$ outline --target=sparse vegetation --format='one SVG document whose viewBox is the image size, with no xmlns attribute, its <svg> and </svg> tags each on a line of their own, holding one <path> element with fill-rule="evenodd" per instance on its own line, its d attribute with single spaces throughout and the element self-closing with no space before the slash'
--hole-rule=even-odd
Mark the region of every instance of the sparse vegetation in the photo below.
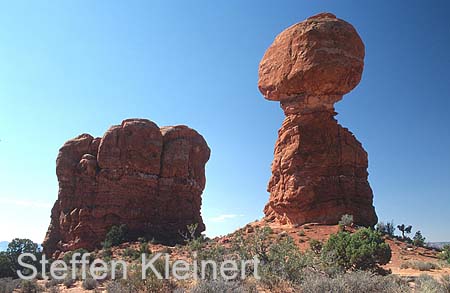
<svg viewBox="0 0 450 293">
<path fill-rule="evenodd" d="M 132 260 L 136 260 L 140 258 L 141 257 L 141 253 L 144 253 L 139 251 L 138 251 L 132 248 L 126 248 L 123 252 L 123 256 L 124 258 L 128 258 Z"/>
<path fill-rule="evenodd" d="M 22 280 L 17 279 L 7 278 L 4 278 L 0 279 L 0 293 L 9 293 L 14 291 L 19 285 L 21 281 Z"/>
<path fill-rule="evenodd" d="M 383 292 L 387 293 L 398 292 L 410 292 L 409 288 L 406 282 L 401 281 L 399 278 L 392 276 L 384 277 L 365 271 L 356 271 L 354 272 L 350 272 L 343 274 L 339 274 L 334 277 L 330 277 L 324 274 L 315 272 L 310 272 L 304 275 L 301 284 L 301 292 L 305 293 L 328 292 L 334 292 L 351 293 L 355 292 L 374 293 Z"/>
<path fill-rule="evenodd" d="M 63 283 L 66 288 L 71 288 L 74 284 L 77 281 L 72 278 L 71 274 L 68 274 L 64 280 Z"/>
<path fill-rule="evenodd" d="M 421 274 L 415 281 L 415 288 L 417 292 L 421 292 L 428 293 L 428 292 L 432 293 L 436 292 L 437 293 L 441 293 L 449 292 L 444 289 L 445 288 L 443 284 L 439 283 L 439 281 L 428 275 L 424 274 Z"/>
<path fill-rule="evenodd" d="M 24 293 L 35 293 L 42 292 L 45 290 L 34 281 L 26 281 L 24 280 L 20 282 L 19 288 L 19 292 Z"/>
<path fill-rule="evenodd" d="M 422 271 L 429 271 L 437 269 L 440 269 L 440 266 L 438 264 L 429 262 L 417 261 L 413 261 L 409 260 L 411 261 L 407 261 L 401 264 L 400 268 L 403 269 L 411 268 L 414 269 Z"/>
<path fill-rule="evenodd" d="M 96 280 L 88 277 L 84 281 L 83 279 L 82 285 L 83 289 L 88 290 L 92 290 L 96 289 L 98 284 Z"/>
<path fill-rule="evenodd" d="M 215 281 L 203 281 L 196 285 L 191 291 L 193 293 L 212 293 L 221 292 L 244 293 L 250 293 L 257 292 L 256 286 L 252 284 L 249 285 L 244 283 L 236 282 L 228 282 L 220 280 Z"/>
<path fill-rule="evenodd" d="M 385 223 L 383 222 L 379 222 L 376 227 L 376 230 L 382 234 L 390 237 L 394 237 L 394 234 L 396 229 L 393 221 Z"/>
<path fill-rule="evenodd" d="M 348 226 L 352 226 L 354 222 L 354 218 L 353 215 L 345 214 L 344 214 L 339 222 L 339 226 L 345 227 Z"/>
<path fill-rule="evenodd" d="M 82 255 L 89 252 L 87 250 L 83 248 L 80 248 L 73 251 L 67 252 L 63 257 L 64 262 L 69 265 L 72 258 L 74 254 L 78 253 L 81 255 L 76 258 L 78 260 L 80 260 Z M 90 260 L 90 258 L 87 259 Z"/>
<path fill-rule="evenodd" d="M 445 275 L 441 277 L 441 283 L 444 289 L 445 290 L 447 290 L 444 292 L 450 292 L 450 275 Z"/>
</svg>

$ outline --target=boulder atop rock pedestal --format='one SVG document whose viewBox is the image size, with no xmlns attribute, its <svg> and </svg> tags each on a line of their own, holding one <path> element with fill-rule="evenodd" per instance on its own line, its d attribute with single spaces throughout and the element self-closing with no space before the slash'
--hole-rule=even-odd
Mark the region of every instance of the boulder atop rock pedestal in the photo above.
<svg viewBox="0 0 450 293">
<path fill-rule="evenodd" d="M 331 96 L 341 96 L 351 91 L 360 81 L 363 69 L 365 50 L 363 42 L 352 25 L 329 13 L 321 13 L 288 28 L 277 36 L 272 44 L 267 50 L 259 66 L 259 79 L 258 86 L 261 92 L 268 100 L 283 101 L 304 96 L 326 97 Z"/>
<path fill-rule="evenodd" d="M 344 213 L 353 215 L 356 224 L 371 226 L 378 222 L 373 205 L 373 195 L 367 179 L 368 175 L 367 170 L 368 165 L 367 154 L 351 132 L 339 125 L 335 119 L 334 104 L 360 83 L 364 62 L 364 44 L 353 26 L 329 13 L 320 13 L 288 28 L 277 36 L 272 44 L 267 50 L 259 66 L 259 78 L 258 87 L 267 100 L 279 101 L 286 117 L 280 130 L 275 148 L 272 175 L 269 184 L 270 199 L 264 210 L 266 220 L 300 225 L 306 223 L 336 224 Z"/>
<path fill-rule="evenodd" d="M 200 211 L 201 205 L 201 195 L 205 186 L 205 165 L 209 158 L 210 151 L 204 138 L 194 130 L 186 126 L 173 126 L 160 128 L 154 123 L 145 119 L 126 119 L 119 125 L 113 126 L 100 138 L 94 138 L 88 134 L 83 134 L 65 143 L 59 151 L 56 168 L 59 185 L 58 199 L 52 209 L 51 222 L 43 245 L 45 254 L 52 255 L 80 248 L 91 250 L 99 247 L 109 229 L 113 226 L 126 225 L 128 232 L 127 237 L 131 240 L 143 237 L 169 244 L 179 243 L 183 241 L 180 233 L 186 230 L 187 225 L 198 224 L 197 235 L 205 229 Z"/>
</svg>

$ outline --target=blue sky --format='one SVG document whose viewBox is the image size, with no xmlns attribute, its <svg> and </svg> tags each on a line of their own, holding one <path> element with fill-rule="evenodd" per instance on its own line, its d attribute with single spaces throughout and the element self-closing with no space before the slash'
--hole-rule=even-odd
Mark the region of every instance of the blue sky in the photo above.
<svg viewBox="0 0 450 293">
<path fill-rule="evenodd" d="M 0 240 L 9 240 L 14 237 L 27 237 L 41 243 L 49 223 L 50 209 L 57 196 L 58 187 L 55 172 L 55 161 L 59 147 L 68 139 L 85 132 L 99 137 L 112 125 L 131 117 L 149 118 L 161 126 L 184 124 L 196 129 L 205 137 L 213 152 L 207 167 L 207 187 L 203 196 L 202 213 L 210 236 L 225 234 L 262 216 L 262 209 L 269 198 L 266 190 L 277 132 L 284 117 L 278 103 L 264 100 L 257 88 L 257 70 L 260 59 L 277 34 L 290 25 L 323 11 L 331 12 L 355 25 L 366 46 L 366 64 L 361 84 L 337 105 L 338 121 L 353 132 L 369 153 L 369 179 L 374 192 L 374 202 L 380 220 L 411 224 L 432 241 L 450 241 L 450 177 L 450 54 L 449 1 L 299 1 L 183 1 L 2 1 L 0 5 Z"/>
</svg>

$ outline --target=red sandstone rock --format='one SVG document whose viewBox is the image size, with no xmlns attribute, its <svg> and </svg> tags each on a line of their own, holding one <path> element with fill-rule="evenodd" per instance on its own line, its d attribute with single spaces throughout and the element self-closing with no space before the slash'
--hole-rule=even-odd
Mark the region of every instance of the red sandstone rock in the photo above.
<svg viewBox="0 0 450 293">
<path fill-rule="evenodd" d="M 286 117 L 280 130 L 275 148 L 271 179 L 268 188 L 270 199 L 264 210 L 267 220 L 293 224 L 315 223 L 336 224 L 343 214 L 353 214 L 356 224 L 370 226 L 378 222 L 373 205 L 373 195 L 367 179 L 367 154 L 351 132 L 339 125 L 335 119 L 334 103 L 342 99 L 343 94 L 348 93 L 359 83 L 363 68 L 364 46 L 355 29 L 348 23 L 328 13 L 323 13 L 292 26 L 277 36 L 274 42 L 267 50 L 260 64 L 259 73 L 259 89 L 267 99 L 279 101 Z"/>
<path fill-rule="evenodd" d="M 57 173 L 59 184 L 58 198 L 52 210 L 51 221 L 43 246 L 46 254 L 51 255 L 79 248 L 92 249 L 99 247 L 110 227 L 114 225 L 127 224 L 130 238 L 145 237 L 170 244 L 182 241 L 179 231 L 184 231 L 189 224 L 198 223 L 198 234 L 205 229 L 200 212 L 201 202 L 201 195 L 205 186 L 205 165 L 209 158 L 210 151 L 203 137 L 194 130 L 184 126 L 164 127 L 160 129 L 155 123 L 144 119 L 129 119 L 123 121 L 121 125 L 112 126 L 101 139 L 84 134 L 66 142 L 60 150 L 57 160 Z"/>
</svg>

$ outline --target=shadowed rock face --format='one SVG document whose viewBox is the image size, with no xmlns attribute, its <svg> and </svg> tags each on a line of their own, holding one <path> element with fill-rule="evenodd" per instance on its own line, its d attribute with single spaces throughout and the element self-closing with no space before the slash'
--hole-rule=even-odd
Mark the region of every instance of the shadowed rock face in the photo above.
<svg viewBox="0 0 450 293">
<path fill-rule="evenodd" d="M 210 150 L 202 136 L 194 130 L 184 126 L 159 127 L 153 122 L 143 119 L 129 119 L 123 121 L 121 125 L 112 126 L 102 138 L 94 138 L 88 134 L 83 134 L 65 143 L 58 154 L 56 171 L 59 183 L 58 199 L 52 209 L 51 222 L 43 245 L 46 255 L 82 248 L 92 250 L 100 246 L 111 226 L 115 225 L 126 224 L 131 238 L 144 237 L 158 240 L 164 243 L 171 244 L 182 241 L 179 231 L 184 231 L 189 224 L 198 223 L 197 233 L 201 233 L 205 228 L 200 212 L 201 196 L 205 186 L 205 165 L 210 155 Z"/>
<path fill-rule="evenodd" d="M 367 179 L 368 158 L 366 152 L 351 132 L 339 125 L 335 119 L 334 104 L 360 83 L 364 62 L 364 45 L 356 31 L 350 24 L 329 13 L 324 13 L 309 18 L 303 22 L 293 25 L 278 35 L 273 43 L 267 50 L 260 64 L 258 87 L 267 100 L 279 101 L 286 116 L 279 133 L 275 148 L 272 175 L 268 188 L 270 199 L 264 210 L 266 220 L 290 224 L 318 223 L 329 224 L 336 224 L 343 214 L 352 214 L 356 224 L 371 226 L 378 222 L 373 205 L 373 195 Z"/>
</svg>

